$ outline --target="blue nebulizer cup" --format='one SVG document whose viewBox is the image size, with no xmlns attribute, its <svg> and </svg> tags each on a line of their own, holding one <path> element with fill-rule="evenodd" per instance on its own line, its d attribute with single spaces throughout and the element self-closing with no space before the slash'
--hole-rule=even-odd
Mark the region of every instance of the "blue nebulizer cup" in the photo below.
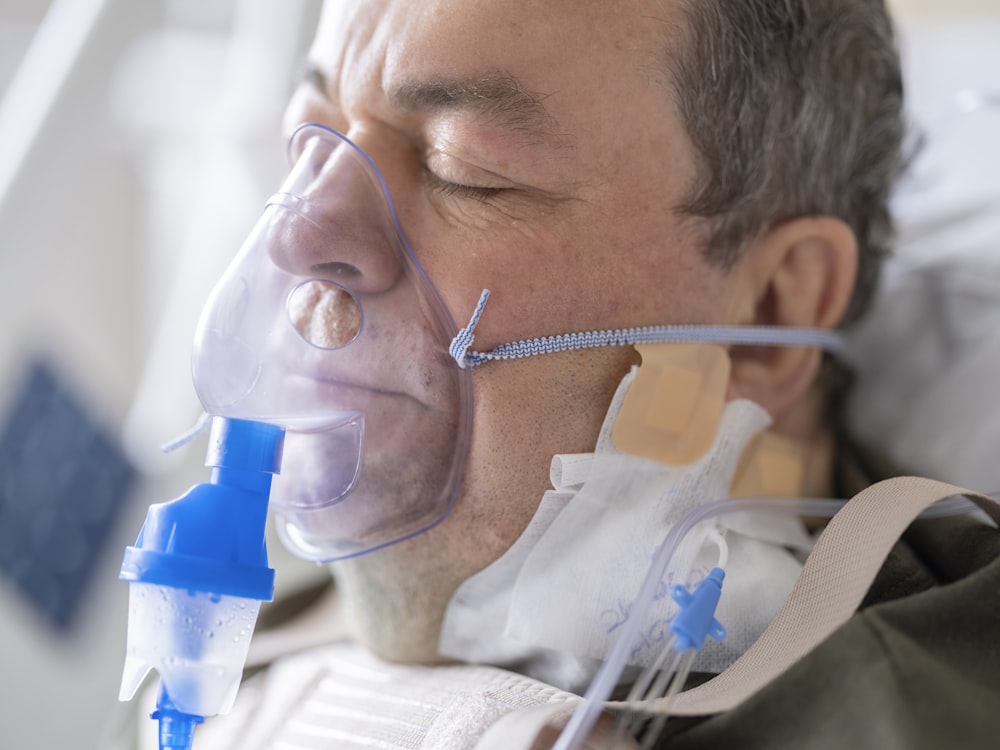
<svg viewBox="0 0 1000 750">
<path fill-rule="evenodd" d="M 271 478 L 280 470 L 283 429 L 264 423 L 218 418 L 213 421 L 206 464 L 212 468 L 210 481 L 193 487 L 185 495 L 170 502 L 152 505 L 135 545 L 126 549 L 120 575 L 130 586 L 126 656 L 119 699 L 130 700 L 151 669 L 159 673 L 161 690 L 156 717 L 160 720 L 161 748 L 190 748 L 192 728 L 205 717 L 228 712 L 235 699 L 261 602 L 272 599 L 274 572 L 269 566 L 264 538 Z"/>
</svg>

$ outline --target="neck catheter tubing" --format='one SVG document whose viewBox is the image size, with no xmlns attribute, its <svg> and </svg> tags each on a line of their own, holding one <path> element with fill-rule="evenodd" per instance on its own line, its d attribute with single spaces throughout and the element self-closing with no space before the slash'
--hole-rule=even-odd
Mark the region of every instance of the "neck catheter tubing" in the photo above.
<svg viewBox="0 0 1000 750">
<path fill-rule="evenodd" d="M 769 512 L 811 517 L 828 518 L 834 516 L 847 502 L 839 499 L 773 497 L 725 498 L 707 503 L 696 508 L 670 529 L 654 556 L 650 569 L 643 581 L 631 611 L 636 613 L 645 612 L 651 603 L 676 551 L 687 534 L 698 524 L 726 514 L 745 512 Z M 583 703 L 575 710 L 552 750 L 578 750 L 595 723 L 626 665 L 629 652 L 636 637 L 641 618 L 636 616 L 628 619 L 623 625 L 607 659 L 586 692 Z M 935 517 L 966 512 L 974 506 L 963 498 L 954 498 L 937 504 L 921 516 Z"/>
</svg>

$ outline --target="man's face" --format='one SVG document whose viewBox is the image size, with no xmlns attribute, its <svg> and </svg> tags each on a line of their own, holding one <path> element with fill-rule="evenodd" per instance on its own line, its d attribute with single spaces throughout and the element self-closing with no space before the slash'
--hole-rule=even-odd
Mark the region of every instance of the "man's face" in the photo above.
<svg viewBox="0 0 1000 750">
<path fill-rule="evenodd" d="M 732 322 L 740 303 L 732 277 L 702 260 L 696 224 L 674 211 L 696 180 L 695 157 L 670 96 L 664 57 L 679 19 L 668 3 L 561 0 L 346 0 L 328 3 L 309 59 L 314 71 L 294 96 L 287 113 L 288 128 L 312 120 L 344 132 L 373 158 L 383 172 L 413 250 L 459 326 L 467 321 L 483 287 L 493 292 L 476 332 L 475 349 L 484 351 L 504 342 L 558 333 L 672 323 Z M 486 364 L 473 371 L 473 432 L 466 475 L 456 506 L 443 524 L 411 540 L 334 567 L 362 639 L 387 658 L 433 659 L 441 615 L 457 584 L 499 557 L 527 526 L 547 486 L 552 454 L 590 451 L 615 388 L 636 357 L 630 348 L 605 348 Z"/>
</svg>

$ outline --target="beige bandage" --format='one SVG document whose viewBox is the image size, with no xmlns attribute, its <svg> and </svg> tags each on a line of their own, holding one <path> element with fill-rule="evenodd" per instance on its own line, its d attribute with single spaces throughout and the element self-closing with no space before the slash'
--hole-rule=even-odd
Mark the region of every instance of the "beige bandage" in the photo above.
<svg viewBox="0 0 1000 750">
<path fill-rule="evenodd" d="M 748 445 L 738 464 L 731 487 L 731 496 L 736 497 L 801 497 L 804 490 L 805 458 L 804 450 L 791 440 L 769 431 L 760 434 Z"/>
<path fill-rule="evenodd" d="M 673 466 L 686 465 L 700 458 L 713 444 L 720 422 L 730 375 L 730 361 L 726 350 L 718 345 L 703 344 L 658 343 L 635 345 L 643 361 L 626 396 L 612 431 L 613 443 L 619 451 Z"/>
</svg>

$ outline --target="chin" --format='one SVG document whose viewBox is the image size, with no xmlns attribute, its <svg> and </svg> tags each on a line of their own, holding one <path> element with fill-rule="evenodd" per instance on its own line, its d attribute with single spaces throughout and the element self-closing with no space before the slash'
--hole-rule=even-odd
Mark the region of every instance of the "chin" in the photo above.
<svg viewBox="0 0 1000 750">
<path fill-rule="evenodd" d="M 411 663 L 442 663 L 448 661 L 438 653 L 438 645 L 443 614 L 453 592 L 462 580 L 457 573 L 441 564 L 432 551 L 442 552 L 439 546 L 427 544 L 428 534 L 423 534 L 411 540 L 365 555 L 331 564 L 331 569 L 344 602 L 351 632 L 357 642 L 373 654 L 387 661 Z"/>
</svg>

